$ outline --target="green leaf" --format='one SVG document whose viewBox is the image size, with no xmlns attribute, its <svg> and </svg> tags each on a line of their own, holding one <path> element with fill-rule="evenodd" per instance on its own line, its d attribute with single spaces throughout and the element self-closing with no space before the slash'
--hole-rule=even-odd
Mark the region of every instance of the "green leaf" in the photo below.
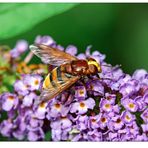
<svg viewBox="0 0 148 148">
<path fill-rule="evenodd" d="M 8 138 L 7 137 L 3 137 L 0 133 L 0 141 L 8 141 Z"/>
<path fill-rule="evenodd" d="M 50 141 L 51 139 L 51 131 L 48 131 L 45 135 L 45 141 Z"/>
<path fill-rule="evenodd" d="M 37 24 L 53 16 L 61 13 L 71 8 L 77 4 L 69 3 L 65 4 L 65 3 L 27 3 L 23 3 L 21 4 L 0 4 L 0 29 L 1 27 L 0 35 L 0 39 L 3 39 L 15 36 L 28 30 L 31 29 Z"/>
<path fill-rule="evenodd" d="M 3 76 L 3 84 L 6 88 L 7 86 L 7 89 L 11 92 L 13 92 L 13 85 L 16 79 L 16 76 L 13 74 L 10 75 L 9 73 L 9 75 L 5 74 Z M 0 88 L 0 90 L 1 90 L 1 89 Z"/>
</svg>

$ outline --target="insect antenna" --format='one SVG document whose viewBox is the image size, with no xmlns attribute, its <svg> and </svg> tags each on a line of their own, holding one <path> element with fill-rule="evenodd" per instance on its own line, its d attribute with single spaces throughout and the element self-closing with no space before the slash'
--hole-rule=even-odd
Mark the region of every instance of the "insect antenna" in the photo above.
<svg viewBox="0 0 148 148">
<path fill-rule="evenodd" d="M 111 65 L 103 64 L 100 66 L 109 67 L 113 67 Z"/>
<path fill-rule="evenodd" d="M 97 76 L 98 79 L 99 77 L 99 80 L 114 80 L 110 78 L 100 78 L 99 74 L 98 72 L 96 76 Z"/>
<path fill-rule="evenodd" d="M 108 78 L 100 78 L 100 80 L 108 80 L 112 81 L 114 79 Z"/>
<path fill-rule="evenodd" d="M 114 66 L 114 67 L 110 65 L 109 65 L 104 64 L 100 66 L 109 67 L 111 68 L 111 71 L 115 71 L 119 69 L 122 65 L 121 64 L 119 65 Z M 110 71 L 109 72 L 110 74 Z"/>
<path fill-rule="evenodd" d="M 113 67 L 111 65 L 103 64 L 100 66 L 109 67 Z M 114 69 L 119 68 L 123 65 L 119 64 L 121 65 L 116 65 L 116 66 L 112 68 L 116 68 Z"/>
</svg>

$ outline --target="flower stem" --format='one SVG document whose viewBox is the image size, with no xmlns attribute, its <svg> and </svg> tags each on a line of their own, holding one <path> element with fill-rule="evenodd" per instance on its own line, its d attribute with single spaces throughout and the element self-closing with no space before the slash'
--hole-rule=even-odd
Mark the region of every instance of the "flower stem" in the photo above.
<svg viewBox="0 0 148 148">
<path fill-rule="evenodd" d="M 29 63 L 29 62 L 33 56 L 33 54 L 34 53 L 30 52 L 29 53 L 24 60 L 25 63 Z"/>
</svg>

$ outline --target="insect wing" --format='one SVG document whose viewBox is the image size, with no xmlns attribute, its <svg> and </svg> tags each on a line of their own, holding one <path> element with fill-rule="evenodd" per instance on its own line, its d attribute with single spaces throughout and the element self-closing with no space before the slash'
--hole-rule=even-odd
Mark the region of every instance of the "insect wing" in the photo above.
<svg viewBox="0 0 148 148">
<path fill-rule="evenodd" d="M 30 46 L 30 50 L 44 62 L 44 63 L 49 64 L 56 66 L 59 66 L 63 64 L 64 63 L 68 63 L 74 60 L 77 60 L 77 58 L 73 56 L 58 49 L 54 48 L 41 44 L 37 45 L 32 45 Z"/>
<path fill-rule="evenodd" d="M 39 98 L 37 99 L 40 99 L 36 101 L 39 102 L 36 104 L 38 104 L 45 101 L 45 102 L 50 100 L 51 99 L 55 97 L 62 92 L 68 88 L 72 85 L 81 78 L 79 77 L 81 76 L 74 76 L 68 79 L 63 81 L 63 84 L 60 84 L 61 82 L 59 81 L 59 86 L 55 88 L 54 87 L 50 87 L 47 89 L 43 89 Z"/>
</svg>

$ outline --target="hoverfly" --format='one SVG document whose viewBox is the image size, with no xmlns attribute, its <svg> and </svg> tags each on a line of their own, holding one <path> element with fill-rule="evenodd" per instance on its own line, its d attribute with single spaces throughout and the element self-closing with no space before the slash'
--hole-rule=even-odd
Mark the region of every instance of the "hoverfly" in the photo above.
<svg viewBox="0 0 148 148">
<path fill-rule="evenodd" d="M 55 97 L 62 92 L 71 86 L 76 82 L 82 77 L 88 75 L 94 75 L 101 72 L 101 68 L 100 63 L 98 63 L 95 59 L 91 58 L 87 58 L 86 60 L 80 59 L 77 58 L 69 54 L 55 48 L 54 48 L 41 44 L 37 45 L 32 45 L 30 46 L 30 50 L 44 62 L 44 63 L 56 66 L 46 77 L 43 83 L 42 90 L 41 94 L 38 100 L 38 104 L 42 102 L 45 102 Z"/>
</svg>

